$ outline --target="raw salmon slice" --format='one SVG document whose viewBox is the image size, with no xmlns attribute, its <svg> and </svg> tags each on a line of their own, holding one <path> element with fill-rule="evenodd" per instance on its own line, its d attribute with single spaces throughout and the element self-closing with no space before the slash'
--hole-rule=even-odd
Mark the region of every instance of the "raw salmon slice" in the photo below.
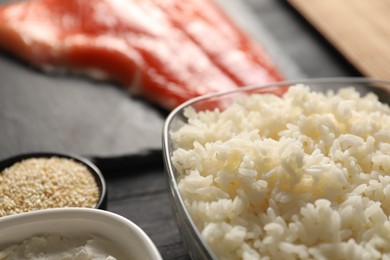
<svg viewBox="0 0 390 260">
<path fill-rule="evenodd" d="M 165 11 L 174 25 L 180 28 L 197 44 L 201 47 L 214 63 L 240 86 L 256 84 L 260 82 L 272 82 L 276 80 L 282 80 L 282 76 L 272 63 L 259 44 L 250 37 L 227 17 L 220 7 L 210 0 L 194 0 L 190 1 L 168 0 L 151 0 Z"/>
<path fill-rule="evenodd" d="M 233 89 L 243 85 L 268 83 L 281 80 L 282 78 L 265 54 L 252 39 L 245 35 L 209 0 L 166 1 L 138 0 L 33 0 L 13 3 L 0 7 L 0 48 L 5 50 L 45 71 L 56 70 L 64 68 L 84 73 L 92 77 L 114 80 L 127 87 L 132 93 L 140 95 L 167 109 L 172 109 L 188 99 L 208 93 Z M 208 36 L 201 33 L 212 33 L 215 37 L 207 42 Z M 194 31 L 193 24 L 203 25 Z M 186 17 L 185 8 L 193 13 Z"/>
</svg>

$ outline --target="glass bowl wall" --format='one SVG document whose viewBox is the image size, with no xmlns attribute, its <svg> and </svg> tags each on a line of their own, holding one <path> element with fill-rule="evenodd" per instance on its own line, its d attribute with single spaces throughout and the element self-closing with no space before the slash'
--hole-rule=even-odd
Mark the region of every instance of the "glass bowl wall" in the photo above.
<svg viewBox="0 0 390 260">
<path fill-rule="evenodd" d="M 213 110 L 217 108 L 223 110 L 231 104 L 239 97 L 246 95 L 257 93 L 272 93 L 280 96 L 287 91 L 289 86 L 302 83 L 308 86 L 314 91 L 325 92 L 329 90 L 336 90 L 342 87 L 348 87 L 352 86 L 363 95 L 369 92 L 374 92 L 379 98 L 381 102 L 390 104 L 390 81 L 379 80 L 364 78 L 326 78 L 324 79 L 311 79 L 281 82 L 267 85 L 253 86 L 243 87 L 233 91 L 208 95 L 193 99 L 183 104 L 170 113 L 165 123 L 163 134 L 163 150 L 166 176 L 168 181 L 172 207 L 182 239 L 192 259 L 216 259 L 213 253 L 207 245 L 202 239 L 199 231 L 193 221 L 185 205 L 178 188 L 178 174 L 173 165 L 171 158 L 174 149 L 174 145 L 173 141 L 170 137 L 170 132 L 176 130 L 186 123 L 186 118 L 183 111 L 188 107 L 193 107 L 196 111 Z"/>
</svg>

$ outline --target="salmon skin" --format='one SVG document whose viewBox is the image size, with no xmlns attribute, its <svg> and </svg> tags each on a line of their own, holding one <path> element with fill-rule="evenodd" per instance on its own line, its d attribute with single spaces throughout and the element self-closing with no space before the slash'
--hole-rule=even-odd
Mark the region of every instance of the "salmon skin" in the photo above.
<svg viewBox="0 0 390 260">
<path fill-rule="evenodd" d="M 269 59 L 261 46 L 234 24 L 212 0 L 31 0 L 10 3 L 0 7 L 0 48 L 45 71 L 64 69 L 80 72 L 95 78 L 113 80 L 126 87 L 136 95 L 140 95 L 166 109 L 172 109 L 188 99 L 210 93 L 231 90 L 245 85 L 262 84 L 281 81 L 283 77 Z"/>
</svg>

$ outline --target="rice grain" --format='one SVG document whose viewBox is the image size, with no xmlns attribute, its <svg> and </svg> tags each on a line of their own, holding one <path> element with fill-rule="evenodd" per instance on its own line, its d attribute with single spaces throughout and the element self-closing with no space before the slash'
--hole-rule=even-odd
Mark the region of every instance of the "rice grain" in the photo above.
<svg viewBox="0 0 390 260">
<path fill-rule="evenodd" d="M 312 92 L 308 86 L 291 86 L 282 98 L 269 94 L 258 94 L 242 97 L 224 111 L 197 112 L 191 108 L 187 108 L 188 123 L 170 134 L 175 146 L 172 161 L 179 175 L 179 189 L 189 211 L 202 236 L 219 259 L 385 259 L 390 257 L 390 109 L 388 105 L 380 103 L 374 94 L 362 96 L 352 87 L 340 89 L 337 93 L 329 92 L 325 94 Z"/>
</svg>

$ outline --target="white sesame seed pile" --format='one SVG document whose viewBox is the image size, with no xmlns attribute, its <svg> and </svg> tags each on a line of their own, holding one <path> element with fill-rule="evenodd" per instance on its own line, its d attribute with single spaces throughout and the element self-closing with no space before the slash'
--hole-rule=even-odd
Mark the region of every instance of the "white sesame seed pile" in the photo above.
<svg viewBox="0 0 390 260">
<path fill-rule="evenodd" d="M 52 157 L 50 158 L 32 158 L 21 161 L 4 170 L 0 174 L 0 216 L 4 216 L 24 212 L 48 208 L 75 207 L 86 207 L 91 208 L 96 206 L 99 198 L 99 189 L 94 177 L 88 169 L 84 165 L 67 158 Z"/>
</svg>

